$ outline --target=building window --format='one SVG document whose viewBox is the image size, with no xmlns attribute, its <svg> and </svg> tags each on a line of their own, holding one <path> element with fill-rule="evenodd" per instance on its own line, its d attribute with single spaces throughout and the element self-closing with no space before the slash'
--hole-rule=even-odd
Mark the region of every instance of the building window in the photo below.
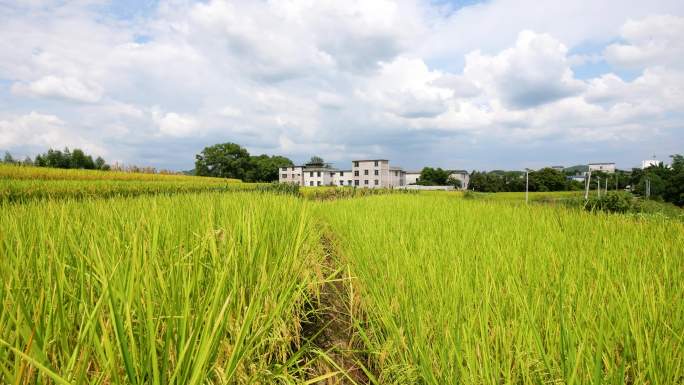
<svg viewBox="0 0 684 385">
<path fill-rule="evenodd" d="M 348 180 L 348 185 L 351 186 L 352 184 L 352 180 Z"/>
<path fill-rule="evenodd" d="M 334 172 L 330 172 L 330 177 L 334 177 Z"/>
<path fill-rule="evenodd" d="M 375 167 L 378 167 L 379 166 L 379 162 L 377 161 L 375 161 L 374 164 Z"/>
<path fill-rule="evenodd" d="M 379 185 L 379 180 L 375 179 L 377 180 L 374 180 L 374 183 L 376 186 Z"/>
<path fill-rule="evenodd" d="M 282 174 L 282 178 L 285 179 L 287 178 L 287 174 Z"/>
<path fill-rule="evenodd" d="M 311 186 L 315 185 L 314 184 L 313 181 L 310 181 L 309 184 Z"/>
<path fill-rule="evenodd" d="M 340 180 L 339 183 L 340 186 L 343 186 L 344 185 L 344 181 L 342 180 Z"/>
<path fill-rule="evenodd" d="M 357 177 L 359 176 L 359 171 L 357 170 L 355 171 L 354 172 L 354 176 L 358 176 Z"/>
<path fill-rule="evenodd" d="M 374 173 L 377 177 L 379 174 L 379 170 L 374 170 Z"/>
<path fill-rule="evenodd" d="M 295 171 L 295 167 L 293 165 L 292 170 L 293 171 Z"/>
<path fill-rule="evenodd" d="M 344 172 L 342 170 L 340 173 L 340 176 L 344 176 Z"/>
<path fill-rule="evenodd" d="M 369 170 L 364 170 L 364 175 L 369 175 Z"/>
<path fill-rule="evenodd" d="M 317 186 L 321 186 L 321 182 L 319 180 L 317 183 Z"/>
<path fill-rule="evenodd" d="M 395 176 L 399 176 L 399 172 L 397 171 L 395 171 Z"/>
<path fill-rule="evenodd" d="M 357 186 L 359 185 L 359 180 L 354 180 L 354 185 Z"/>
<path fill-rule="evenodd" d="M 314 176 L 314 172 L 310 172 L 310 177 L 313 177 Z"/>
<path fill-rule="evenodd" d="M 359 163 L 358 161 L 354 161 L 353 163 L 353 167 L 359 167 Z"/>
<path fill-rule="evenodd" d="M 321 177 L 321 172 L 319 172 L 321 171 L 317 172 L 317 176 L 320 177 Z"/>
<path fill-rule="evenodd" d="M 364 185 L 368 185 L 369 183 L 369 181 L 368 180 L 364 180 Z"/>
</svg>

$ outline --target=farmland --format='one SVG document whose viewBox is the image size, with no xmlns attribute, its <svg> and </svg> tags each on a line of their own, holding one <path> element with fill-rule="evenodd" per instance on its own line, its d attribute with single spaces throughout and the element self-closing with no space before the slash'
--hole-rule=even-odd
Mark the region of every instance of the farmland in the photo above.
<svg viewBox="0 0 684 385">
<path fill-rule="evenodd" d="M 0 244 L 2 286 L 0 293 L 3 308 L 0 318 L 0 374 L 3 383 L 28 382 L 78 383 L 129 383 L 174 384 L 271 382 L 292 377 L 288 362 L 294 348 L 301 345 L 298 324 L 311 285 L 318 280 L 315 267 L 320 254 L 309 210 L 297 199 L 251 193 L 158 196 L 128 199 L 30 203 L 3 208 Z"/>
<path fill-rule="evenodd" d="M 277 190 L 228 180 L 179 176 L 152 176 L 76 171 L 32 170 L 30 174 L 0 168 L 0 191 L 12 191 L 0 203 L 0 383 L 97 384 L 148 384 L 347 383 L 406 384 L 633 383 L 668 384 L 684 382 L 684 225 L 675 220 L 589 212 L 553 205 L 524 205 L 509 197 L 494 195 L 487 199 L 465 199 L 461 193 L 400 193 L 384 191 L 370 195 L 351 189 L 307 189 L 274 194 Z M 323 295 L 332 289 L 340 291 L 338 304 Z M 320 335 L 344 336 L 345 341 L 321 341 Z M 324 328 L 345 328 L 344 333 L 326 333 Z M 351 373 L 349 361 L 361 369 L 362 375 Z"/>
<path fill-rule="evenodd" d="M 359 312 L 366 312 L 364 332 L 366 347 L 371 352 L 380 383 L 610 383 L 680 383 L 684 364 L 683 338 L 684 254 L 684 225 L 634 220 L 630 218 L 540 206 L 520 207 L 500 203 L 457 200 L 444 196 L 397 196 L 337 202 L 321 209 L 339 243 L 340 257 L 355 275 L 361 300 Z"/>
</svg>

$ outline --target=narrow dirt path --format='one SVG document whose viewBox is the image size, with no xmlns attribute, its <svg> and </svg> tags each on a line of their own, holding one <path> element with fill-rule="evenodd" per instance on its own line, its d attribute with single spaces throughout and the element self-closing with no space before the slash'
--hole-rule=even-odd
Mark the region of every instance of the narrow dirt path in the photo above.
<svg viewBox="0 0 684 385">
<path fill-rule="evenodd" d="M 321 357 L 316 358 L 312 366 L 313 373 L 310 378 L 315 378 L 333 372 L 341 372 L 336 375 L 316 383 L 320 385 L 355 384 L 370 384 L 369 379 L 362 367 L 367 361 L 368 357 L 360 348 L 361 343 L 356 336 L 352 314 L 357 300 L 354 296 L 351 284 L 351 280 L 346 271 L 338 266 L 338 257 L 335 252 L 336 248 L 330 234 L 324 231 L 321 240 L 321 244 L 325 255 L 324 264 L 325 274 L 328 278 L 321 288 L 318 305 L 318 309 L 308 321 L 303 324 L 303 335 L 313 346 L 326 354 L 328 359 Z"/>
</svg>

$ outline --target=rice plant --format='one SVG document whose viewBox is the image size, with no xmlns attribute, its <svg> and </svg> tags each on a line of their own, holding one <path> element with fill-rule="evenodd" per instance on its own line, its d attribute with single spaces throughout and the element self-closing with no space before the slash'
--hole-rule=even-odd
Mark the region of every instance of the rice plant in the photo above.
<svg viewBox="0 0 684 385">
<path fill-rule="evenodd" d="M 146 181 L 189 182 L 193 181 L 199 183 L 225 183 L 229 182 L 236 183 L 241 181 L 236 179 L 222 178 L 203 177 L 173 174 L 158 174 L 115 171 L 88 170 L 74 169 L 62 169 L 4 164 L 0 163 L 0 179 L 59 180 L 109 180 L 132 181 Z"/>
<path fill-rule="evenodd" d="M 102 200 L 34 201 L 19 205 L 0 205 L 0 304 L 0 384 L 174 384 L 295 383 L 304 377 L 299 366 L 300 325 L 308 295 L 315 292 L 319 278 L 315 273 L 320 258 L 317 231 L 305 202 L 292 197 L 253 193 L 193 194 Z"/>
<path fill-rule="evenodd" d="M 670 384 L 684 383 L 684 226 L 674 221 L 640 220 L 622 215 L 594 214 L 558 207 L 513 205 L 503 202 L 461 200 L 446 195 L 382 196 L 320 204 L 319 211 L 337 238 L 341 263 L 348 263 L 366 317 L 358 317 L 358 331 L 371 355 L 367 365 L 373 369 L 378 383 L 473 384 L 553 383 Z"/>
</svg>

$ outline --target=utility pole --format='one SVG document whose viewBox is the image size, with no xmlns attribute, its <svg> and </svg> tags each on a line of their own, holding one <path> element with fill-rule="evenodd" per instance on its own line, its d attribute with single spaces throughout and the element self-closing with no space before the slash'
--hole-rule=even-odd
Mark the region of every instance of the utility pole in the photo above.
<svg viewBox="0 0 684 385">
<path fill-rule="evenodd" d="M 525 201 L 527 205 L 528 203 L 529 185 L 529 168 L 526 168 L 526 184 Z"/>
<path fill-rule="evenodd" d="M 608 176 L 605 181 L 605 189 L 604 191 L 606 195 L 608 191 L 608 178 L 609 180 Z"/>
<path fill-rule="evenodd" d="M 597 198 L 600 198 L 600 176 L 597 176 Z"/>
<path fill-rule="evenodd" d="M 590 171 L 589 169 L 588 174 L 585 175 L 585 200 L 588 200 L 589 189 L 590 187 L 591 173 L 591 169 Z"/>
</svg>

